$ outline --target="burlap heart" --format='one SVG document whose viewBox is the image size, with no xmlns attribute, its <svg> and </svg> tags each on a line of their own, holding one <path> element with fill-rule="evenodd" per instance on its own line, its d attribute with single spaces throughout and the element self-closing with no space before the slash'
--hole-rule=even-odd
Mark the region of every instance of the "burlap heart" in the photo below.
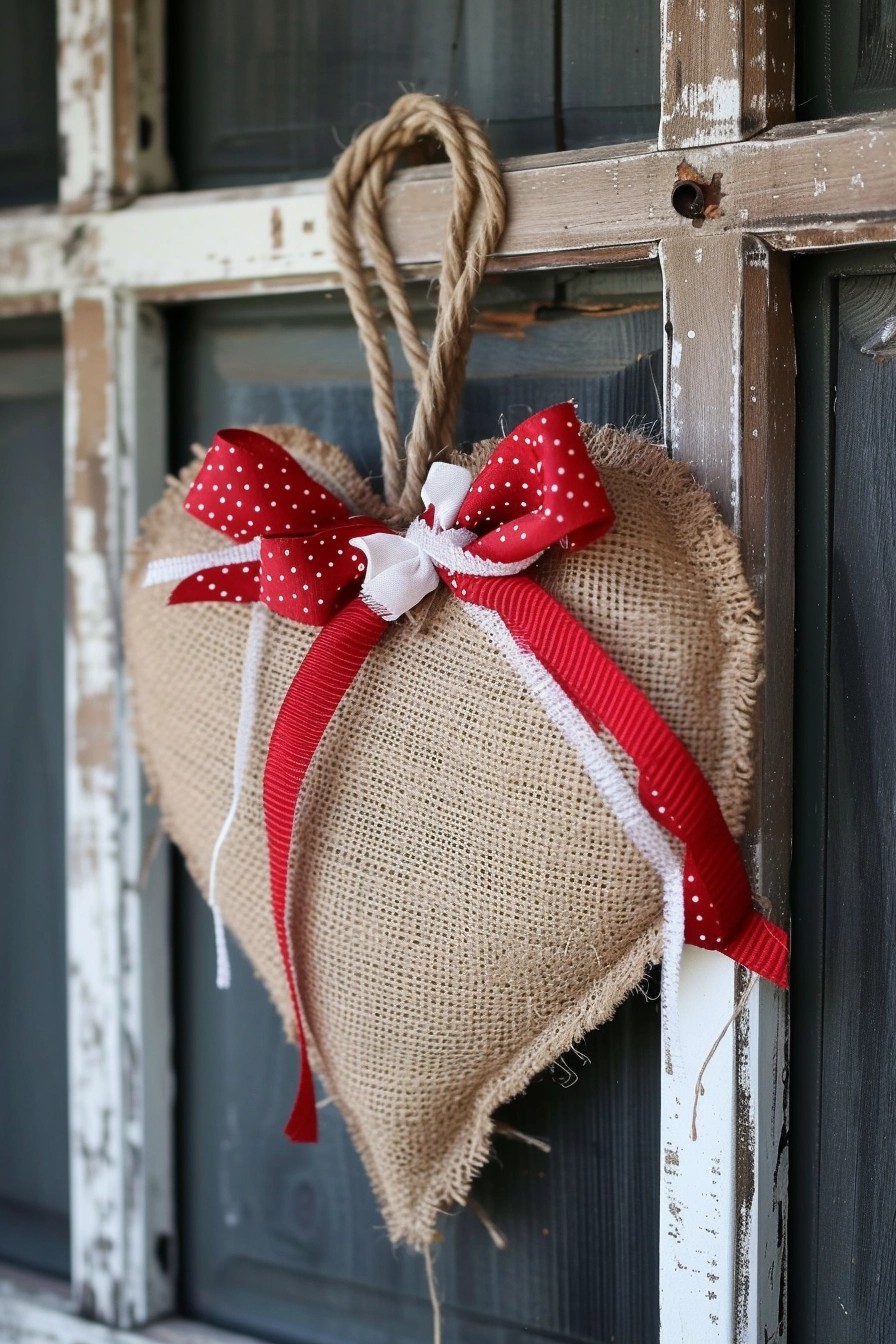
<svg viewBox="0 0 896 1344">
<path fill-rule="evenodd" d="M 291 930 L 315 1070 L 342 1111 L 366 1165 L 392 1237 L 423 1247 L 432 1239 L 438 1209 L 464 1201 L 475 1173 L 489 1157 L 493 1111 L 586 1032 L 606 1020 L 660 954 L 660 883 L 540 707 L 462 607 L 441 588 L 422 617 L 413 613 L 389 629 L 338 710 L 306 779 L 294 835 L 296 907 Z M 612 429 L 585 429 L 617 516 L 608 536 L 576 554 L 550 553 L 532 572 L 615 658 L 683 740 L 711 784 L 734 835 L 742 829 L 751 776 L 751 727 L 759 667 L 760 631 L 753 597 L 742 573 L 738 544 L 687 472 L 654 444 Z M 126 635 L 137 737 L 165 822 L 199 886 L 206 889 L 212 850 L 230 801 L 248 610 L 224 604 L 167 607 L 168 587 L 141 587 L 149 560 L 215 548 L 215 537 L 181 508 L 194 468 L 184 473 L 145 520 L 125 592 Z M 273 614 L 268 620 L 255 733 L 240 808 L 221 857 L 217 893 L 227 921 L 291 1030 L 289 997 L 270 912 L 261 784 L 268 738 L 280 703 L 315 633 Z M 301 429 L 266 427 L 310 473 L 357 512 L 385 518 L 386 510 L 340 451 Z M 605 744 L 632 779 L 632 765 L 609 737 Z M 480 444 L 470 465 L 476 471 L 492 448 Z"/>
</svg>

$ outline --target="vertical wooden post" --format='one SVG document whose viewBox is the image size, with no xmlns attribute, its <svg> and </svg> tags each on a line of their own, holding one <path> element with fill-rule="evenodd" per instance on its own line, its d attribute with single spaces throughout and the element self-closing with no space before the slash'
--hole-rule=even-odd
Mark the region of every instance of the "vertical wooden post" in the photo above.
<svg viewBox="0 0 896 1344">
<path fill-rule="evenodd" d="M 757 240 L 734 234 L 702 239 L 698 231 L 663 244 L 666 330 L 666 431 L 672 454 L 690 463 L 744 543 L 746 566 L 765 613 L 766 675 L 757 727 L 755 800 L 746 843 L 755 890 L 785 924 L 789 864 L 792 617 L 792 492 L 794 365 L 787 264 Z M 744 1344 L 784 1338 L 784 1239 L 786 1200 L 786 997 L 762 982 L 754 991 L 735 1028 L 727 1033 L 706 1073 L 695 1142 L 690 1136 L 693 1096 L 663 1076 L 663 1191 L 661 1205 L 661 1315 L 663 1344 L 689 1344 L 732 1339 Z M 727 1021 L 746 983 L 745 975 L 720 956 L 688 949 L 682 973 L 682 1035 L 686 1052 L 684 1076 L 692 1086 L 706 1052 Z"/>
<path fill-rule="evenodd" d="M 59 127 L 62 163 L 59 198 L 65 208 L 105 210 L 128 202 L 142 190 L 159 190 L 171 184 L 165 133 L 163 65 L 164 59 L 164 4 L 157 0 L 148 5 L 135 0 L 61 0 L 57 3 Z"/>
<path fill-rule="evenodd" d="M 127 734 L 120 621 L 120 578 L 141 502 L 137 485 L 138 441 L 141 473 L 157 494 L 164 457 L 164 364 L 160 324 L 128 297 L 81 292 L 64 300 L 66 358 L 65 435 L 68 605 L 66 642 L 67 808 L 70 1126 L 72 1285 L 83 1315 L 130 1327 L 171 1308 L 174 1254 L 171 1161 L 170 997 L 166 865 L 151 850 L 154 825 L 143 809 L 139 766 Z"/>
<path fill-rule="evenodd" d="M 708 0 L 662 0 L 662 43 L 661 54 L 662 104 L 658 142 L 660 150 L 713 144 L 749 138 L 767 127 L 791 121 L 793 104 L 793 8 L 791 0 L 729 0 L 713 3 Z"/>
<path fill-rule="evenodd" d="M 755 803 L 745 842 L 755 890 L 784 924 L 789 870 L 793 527 L 794 362 L 787 265 L 757 240 L 735 232 L 705 236 L 698 219 L 693 228 L 665 241 L 660 248 L 664 277 L 666 330 L 665 416 L 667 441 L 673 454 L 689 462 L 743 542 L 747 571 L 765 610 L 766 674 L 757 726 Z M 708 1344 L 722 1339 L 755 1344 L 785 1338 L 786 1124 L 786 999 L 763 982 L 756 987 L 734 1028 L 726 1034 L 705 1076 L 695 1141 L 690 1136 L 693 1099 L 664 1075 L 662 1093 L 661 1344 Z M 696 0 L 662 0 L 660 149 L 684 149 L 744 139 L 793 115 L 793 7 L 790 0 L 738 0 L 715 6 Z M 686 1051 L 684 1077 L 694 1082 L 706 1052 L 741 998 L 747 977 L 719 957 L 687 949 L 682 969 L 682 1034 Z M 711 178 L 711 155 L 702 151 L 701 168 Z"/>
<path fill-rule="evenodd" d="M 120 579 L 139 511 L 156 493 L 164 471 L 164 339 L 159 317 L 126 294 L 99 287 L 62 293 L 66 354 L 65 427 L 68 599 L 66 655 L 69 1044 L 71 1163 L 72 1282 L 82 1314 L 118 1325 L 136 1326 L 172 1308 L 174 1272 L 168 911 L 165 864 L 149 853 L 155 823 L 143 807 L 139 766 L 128 735 L 120 625 Z M 164 6 L 135 0 L 61 0 L 57 3 L 59 124 L 63 163 L 59 197 L 63 208 L 105 211 L 130 201 L 144 185 L 164 186 L 167 178 L 163 113 Z"/>
</svg>

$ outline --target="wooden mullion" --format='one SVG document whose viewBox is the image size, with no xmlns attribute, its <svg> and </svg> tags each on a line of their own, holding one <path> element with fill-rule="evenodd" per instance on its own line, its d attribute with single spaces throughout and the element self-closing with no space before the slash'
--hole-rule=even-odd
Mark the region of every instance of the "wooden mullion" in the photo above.
<svg viewBox="0 0 896 1344">
<path fill-rule="evenodd" d="M 128 735 L 121 634 L 120 578 L 138 514 L 162 483 L 164 454 L 164 363 L 160 321 L 125 295 L 83 292 L 63 296 L 66 358 L 65 433 L 68 605 L 66 640 L 66 739 L 67 927 L 72 1287 L 82 1313 L 115 1325 L 134 1326 L 172 1308 L 173 1294 L 172 1105 L 166 865 L 152 851 L 155 822 L 145 812 L 139 765 Z"/>
<path fill-rule="evenodd" d="M 662 150 L 741 140 L 793 117 L 793 8 L 791 0 L 727 0 L 723 3 L 709 3 L 705 0 L 662 0 L 663 47 L 661 57 L 661 117 L 658 141 Z"/>
<path fill-rule="evenodd" d="M 106 210 L 131 202 L 146 186 L 158 190 L 170 184 L 165 141 L 163 88 L 164 10 L 163 0 L 57 0 L 59 133 L 62 150 L 60 202 L 66 210 Z"/>
<path fill-rule="evenodd" d="M 754 889 L 776 922 L 788 928 L 792 830 L 794 597 L 795 349 L 788 258 L 771 252 L 761 240 L 748 237 L 743 242 L 740 531 L 747 574 L 760 601 L 764 620 L 764 678 L 760 688 L 756 727 L 755 784 L 746 840 Z M 737 1311 L 744 1341 L 785 1340 L 788 1185 L 788 1105 L 789 995 L 762 981 L 755 987 L 746 1014 L 735 1023 L 738 1142 L 752 1153 L 752 1162 L 739 1158 L 737 1178 Z"/>
<path fill-rule="evenodd" d="M 707 228 L 665 237 L 660 246 L 666 301 L 666 434 L 672 453 L 690 462 L 743 542 L 747 571 L 765 611 L 766 673 L 757 717 L 754 802 L 745 843 L 755 890 L 780 922 L 786 923 L 790 836 L 791 671 L 793 644 L 793 525 L 794 361 L 787 264 L 754 235 L 758 215 L 739 194 L 731 164 L 748 165 L 759 142 L 736 144 L 793 116 L 792 2 L 785 0 L 742 0 L 711 6 L 700 0 L 663 0 L 660 150 L 687 151 L 688 174 L 719 185 L 713 212 L 730 223 L 728 235 Z M 661 1344 L 706 1344 L 719 1338 L 750 1344 L 786 1337 L 786 996 L 760 981 L 708 1068 L 699 1138 L 692 1140 L 687 1090 L 664 1074 L 662 1086 Z M 707 969 L 689 949 L 682 966 L 681 1002 L 686 1076 L 698 1070 L 710 1018 L 718 1032 L 740 1001 L 749 977 L 718 959 Z M 791 206 L 787 242 L 808 222 L 828 228 L 836 220 L 813 218 L 832 172 L 812 166 L 811 198 L 808 179 Z M 793 127 L 794 144 L 781 178 L 796 170 L 800 133 Z M 782 194 L 775 183 L 768 202 L 778 209 Z"/>
<path fill-rule="evenodd" d="M 757 719 L 754 803 L 745 844 L 755 891 L 785 925 L 790 843 L 790 758 L 791 722 L 794 357 L 786 259 L 773 256 L 759 239 L 731 236 L 698 242 L 677 240 L 661 246 L 666 302 L 666 431 L 672 454 L 689 462 L 743 542 L 746 566 L 759 600 L 764 603 L 766 672 Z M 784 1336 L 784 1230 L 786 1226 L 786 996 L 760 982 L 737 1023 L 725 1037 L 706 1075 L 696 1142 L 690 1138 L 692 1095 L 663 1076 L 663 1193 L 661 1211 L 662 1344 L 702 1344 L 722 1338 L 748 1344 Z M 688 950 L 682 969 L 682 1023 L 686 1077 L 692 1086 L 709 1044 L 731 1014 L 745 983 L 744 975 L 718 955 Z"/>
<path fill-rule="evenodd" d="M 708 239 L 745 230 L 761 237 L 775 250 L 801 251 L 896 240 L 896 115 L 890 113 L 785 127 L 747 142 L 687 150 L 688 163 L 707 178 L 720 174 L 722 216 L 693 223 L 676 215 L 670 200 L 682 151 L 661 152 L 642 146 L 511 161 L 504 170 L 512 217 L 493 269 L 519 270 L 648 259 L 656 254 L 657 240 Z M 44 211 L 0 212 L 0 302 L 13 311 L 26 299 L 44 307 L 61 288 L 122 287 L 161 302 L 253 292 L 260 288 L 294 289 L 330 287 L 339 281 L 326 231 L 324 183 L 304 183 L 160 196 L 115 212 L 60 215 Z M 432 275 L 437 264 L 451 198 L 448 174 L 430 169 L 401 173 L 388 192 L 387 220 L 399 261 L 409 275 Z"/>
</svg>

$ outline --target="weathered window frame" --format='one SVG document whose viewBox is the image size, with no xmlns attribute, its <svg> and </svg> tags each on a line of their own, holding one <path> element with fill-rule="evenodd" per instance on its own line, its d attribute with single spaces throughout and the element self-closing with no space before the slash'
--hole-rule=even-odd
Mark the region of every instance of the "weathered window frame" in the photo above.
<svg viewBox="0 0 896 1344">
<path fill-rule="evenodd" d="M 219 296 L 329 287 L 339 282 L 327 239 L 322 182 L 179 195 L 164 192 L 163 0 L 58 0 L 60 131 L 65 149 L 59 208 L 0 214 L 0 316 L 59 308 L 64 318 L 69 619 L 66 654 L 72 1287 L 0 1267 L 0 1334 L 26 1344 L 111 1344 L 135 1338 L 233 1344 L 238 1337 L 174 1317 L 171 1036 L 165 864 L 147 852 L 155 824 L 142 805 L 139 769 L 127 732 L 119 637 L 119 575 L 140 511 L 156 496 L 164 469 L 165 332 L 156 305 Z M 672 452 L 690 461 L 742 538 L 747 568 L 765 607 L 767 659 L 749 851 L 755 887 L 785 919 L 789 860 L 792 591 L 793 354 L 787 252 L 896 240 L 896 114 L 880 114 L 793 125 L 791 4 L 766 0 L 702 6 L 695 0 L 662 0 L 662 112 L 658 142 L 517 160 L 506 166 L 512 222 L 493 266 L 519 270 L 661 259 L 666 313 L 666 434 Z M 689 1142 L 690 1102 L 662 1083 L 661 1343 L 784 1340 L 786 1200 L 786 1000 L 763 983 L 709 1066 L 698 1143 Z M 404 173 L 389 190 L 395 243 L 407 275 L 428 276 L 435 267 L 449 184 L 442 169 Z M 681 992 L 690 1077 L 739 996 L 744 977 L 729 961 L 686 950 Z M 683 159 L 707 184 L 721 174 L 721 212 L 696 223 L 673 210 L 671 196 Z"/>
</svg>

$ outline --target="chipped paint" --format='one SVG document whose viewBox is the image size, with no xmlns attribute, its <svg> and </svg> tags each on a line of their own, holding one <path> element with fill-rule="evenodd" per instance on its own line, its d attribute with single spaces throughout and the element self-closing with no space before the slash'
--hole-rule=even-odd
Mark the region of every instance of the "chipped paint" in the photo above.
<svg viewBox="0 0 896 1344">
<path fill-rule="evenodd" d="M 732 964 L 708 969 L 705 953 L 698 966 L 683 962 L 680 1008 L 687 1085 L 662 1075 L 661 1344 L 707 1344 L 720 1338 L 742 1344 L 778 1337 L 784 1292 L 784 1250 L 777 1233 L 787 1192 L 777 1160 L 785 1114 L 783 1068 L 786 1019 L 779 996 L 760 987 L 734 1030 L 729 1030 L 706 1072 L 697 1118 L 698 1141 L 689 1138 L 693 1085 L 709 1046 L 730 1014 L 742 985 Z M 787 417 L 793 394 L 792 365 L 773 343 L 781 317 L 790 329 L 781 271 L 761 241 L 702 235 L 699 248 L 685 236 L 661 245 L 665 292 L 667 437 L 673 453 L 687 459 L 743 539 L 750 572 L 761 592 L 768 555 L 785 544 L 792 524 L 788 491 L 780 488 L 792 457 L 792 427 Z M 778 704 L 775 739 L 761 756 L 753 846 L 763 859 L 754 872 L 756 890 L 778 896 L 782 857 L 786 849 L 787 808 L 776 795 L 774 816 L 767 813 L 769 770 L 777 781 L 788 776 L 779 741 L 787 745 L 787 641 L 793 631 L 785 578 L 768 613 L 769 637 L 783 658 L 783 673 L 771 665 L 763 695 Z M 766 398 L 771 364 L 780 378 L 772 404 Z M 770 453 L 777 479 L 770 478 L 765 456 Z"/>
<path fill-rule="evenodd" d="M 733 1339 L 734 1249 L 729 1223 L 734 1152 L 732 1113 L 733 1048 L 730 1035 L 723 1042 L 706 1071 L 698 1113 L 696 1143 L 690 1137 L 694 1084 L 702 1064 L 730 1009 L 734 968 L 724 957 L 685 947 L 679 1003 L 684 1071 L 678 1082 L 663 1073 L 661 1099 L 663 1158 L 661 1169 L 660 1288 L 661 1341 L 665 1344 L 713 1344 L 720 1339 Z"/>
<path fill-rule="evenodd" d="M 691 137 L 691 144 L 711 144 L 739 138 L 740 130 L 741 88 L 739 79 L 716 75 L 705 84 L 684 84 L 677 94 L 674 111 L 670 115 L 670 120 L 684 120 L 702 128 Z"/>
<path fill-rule="evenodd" d="M 140 1324 L 172 1303 L 172 1284 L 160 1271 L 152 1251 L 156 1235 L 171 1236 L 167 1007 L 144 982 L 145 967 L 165 985 L 165 900 L 145 904 L 137 883 L 143 847 L 139 768 L 125 730 L 119 588 L 125 545 L 137 511 L 133 495 L 135 438 L 127 438 L 119 407 L 135 376 L 118 356 L 131 344 L 118 340 L 119 325 L 135 305 L 126 299 L 79 294 L 64 301 L 66 348 L 65 431 L 68 615 L 66 638 L 66 815 L 68 888 L 67 923 L 70 1131 L 70 1167 L 72 1190 L 72 1285 L 81 1314 L 125 1326 Z"/>
<path fill-rule="evenodd" d="M 284 244 L 284 229 L 282 212 L 279 207 L 275 206 L 271 209 L 270 224 L 271 246 L 274 253 L 282 251 Z M 304 226 L 310 221 L 303 221 L 303 231 L 307 231 Z"/>
<path fill-rule="evenodd" d="M 57 6 L 57 25 L 59 52 L 58 73 L 58 109 L 60 133 L 65 145 L 64 166 L 60 184 L 60 199 L 67 206 L 103 208 L 110 203 L 114 194 L 116 158 L 113 97 L 109 77 L 113 64 L 113 25 L 111 7 L 106 0 L 60 0 Z"/>
<path fill-rule="evenodd" d="M 66 209 L 108 209 L 132 200 L 141 188 L 160 189 L 170 184 L 171 176 L 165 144 L 165 121 L 163 104 L 164 6 L 128 0 L 57 0 L 58 64 L 58 115 L 63 164 L 59 197 Z"/>
<path fill-rule="evenodd" d="M 60 14 L 60 122 L 66 162 L 61 198 L 74 219 L 29 210 L 0 217 L 0 306 L 45 305 L 66 288 L 69 359 L 66 396 L 71 624 L 68 651 L 72 974 L 73 1278 L 81 1310 L 127 1323 L 170 1309 L 173 1288 L 151 1254 L 155 1235 L 172 1236 L 166 1127 L 169 1099 L 164 898 L 142 898 L 140 779 L 122 719 L 115 580 L 136 512 L 136 444 L 144 461 L 159 455 L 161 333 L 143 323 L 134 292 L 175 299 L 331 286 L 335 278 L 321 182 L 159 198 L 105 216 L 77 211 L 120 204 L 133 194 L 134 176 L 164 186 L 164 120 L 158 57 L 140 70 L 136 100 L 127 84 L 135 49 L 160 51 L 164 38 L 162 6 L 127 0 L 61 0 Z M 896 117 L 891 113 L 807 123 L 761 136 L 762 127 L 792 116 L 791 5 L 729 5 L 663 0 L 663 145 L 684 147 L 697 172 L 724 172 L 727 212 L 704 227 L 708 266 L 714 243 L 748 228 L 787 251 L 896 239 Z M 690 1105 L 664 1084 L 663 1203 L 663 1344 L 780 1338 L 783 1251 L 767 1229 L 783 1219 L 787 1151 L 786 1116 L 777 1083 L 787 1068 L 782 1012 L 763 986 L 707 1074 L 696 1145 L 682 1132 Z M 668 282 L 680 293 L 667 245 L 693 233 L 669 210 L 669 184 L 681 155 L 637 146 L 544 156 L 507 165 L 512 220 L 495 271 L 645 258 L 663 244 Z M 670 439 L 681 454 L 702 435 L 705 420 L 687 348 L 706 366 L 720 353 L 716 441 L 706 428 L 699 469 L 731 518 L 747 510 L 745 545 L 761 556 L 750 569 L 761 591 L 768 555 L 787 533 L 782 492 L 743 499 L 741 476 L 763 461 L 759 448 L 743 454 L 735 422 L 742 413 L 751 445 L 758 443 L 746 403 L 769 423 L 752 379 L 740 405 L 735 325 L 729 314 L 719 327 L 719 294 L 707 288 L 668 341 Z M 437 262 L 449 194 L 444 170 L 404 173 L 389 191 L 389 225 L 408 275 L 430 276 Z M 57 1341 L 111 1344 L 122 1336 L 33 1301 L 17 1286 L 14 1298 L 0 1290 L 0 1335 L 19 1344 Z M 696 1053 L 733 990 L 729 976 L 710 984 L 711 1007 L 698 1022 L 691 978 L 682 986 Z M 159 167 L 154 179 L 132 141 L 136 108 L 146 111 Z M 740 281 L 767 280 L 767 264 L 748 248 Z M 161 1326 L 165 1338 L 207 1338 L 203 1327 Z M 153 41 L 136 30 L 134 13 L 152 16 Z M 752 1169 L 735 1152 L 746 1143 L 756 1153 Z M 825 214 L 811 213 L 818 181 Z M 144 981 L 143 965 L 160 968 Z"/>
</svg>

